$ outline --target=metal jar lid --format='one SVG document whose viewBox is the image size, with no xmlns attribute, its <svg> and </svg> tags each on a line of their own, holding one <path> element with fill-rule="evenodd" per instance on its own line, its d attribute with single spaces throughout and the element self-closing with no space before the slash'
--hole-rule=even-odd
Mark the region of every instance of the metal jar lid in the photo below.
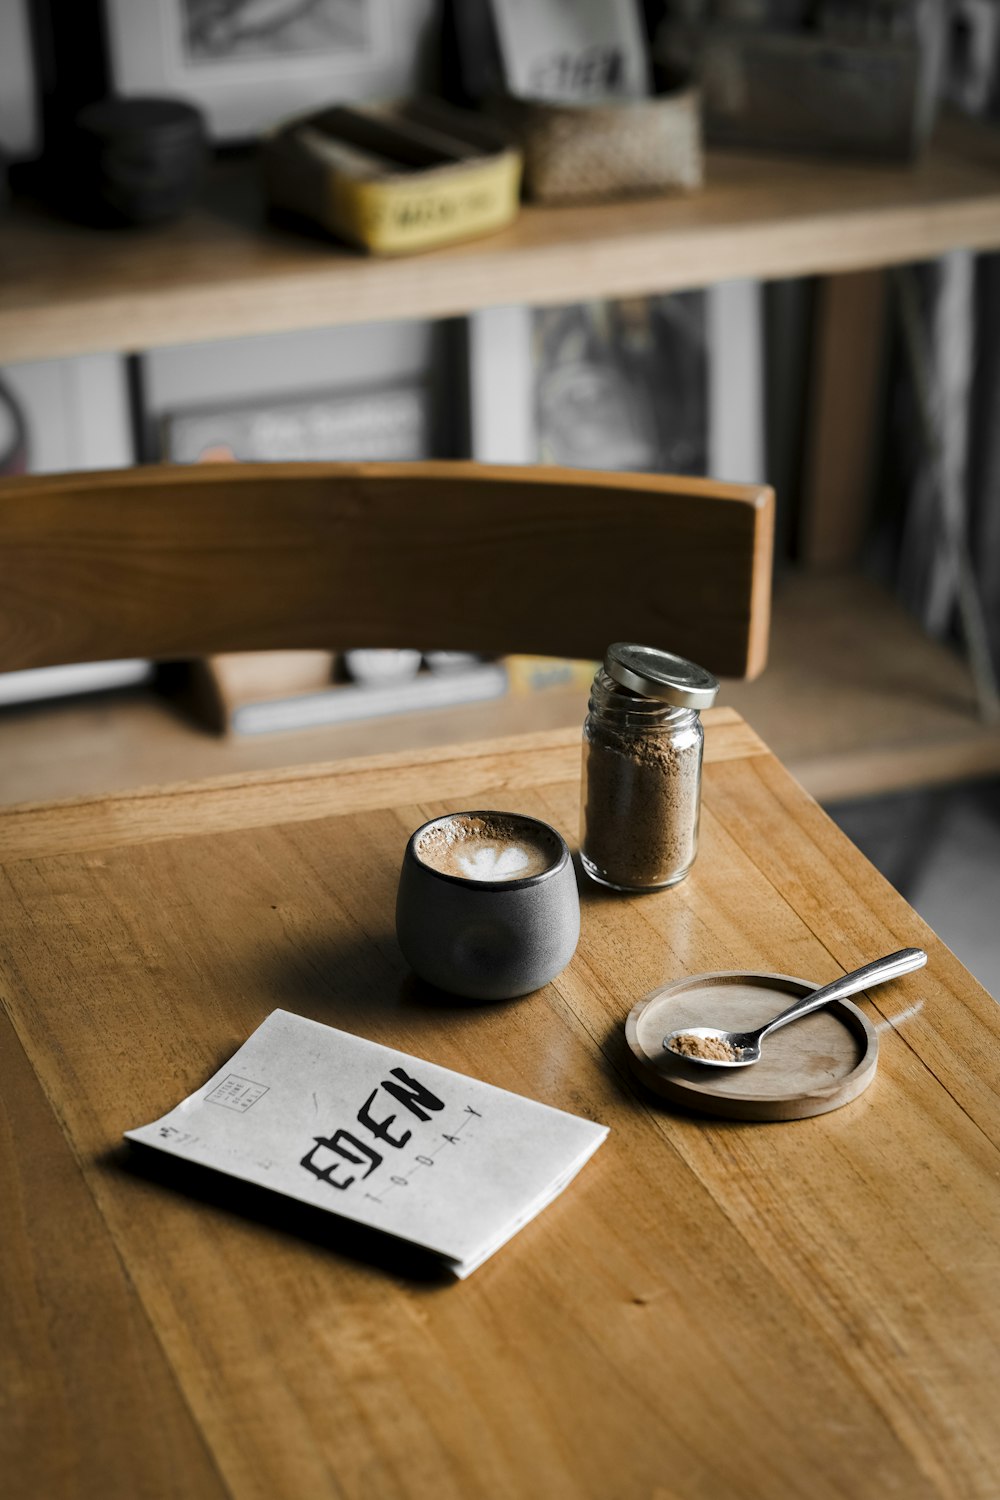
<svg viewBox="0 0 1000 1500">
<path fill-rule="evenodd" d="M 664 651 L 635 644 L 619 642 L 607 648 L 604 663 L 605 671 L 618 684 L 644 696 L 678 706 L 700 710 L 710 707 L 714 702 L 720 687 L 718 680 L 707 670 L 685 659 Z"/>
</svg>

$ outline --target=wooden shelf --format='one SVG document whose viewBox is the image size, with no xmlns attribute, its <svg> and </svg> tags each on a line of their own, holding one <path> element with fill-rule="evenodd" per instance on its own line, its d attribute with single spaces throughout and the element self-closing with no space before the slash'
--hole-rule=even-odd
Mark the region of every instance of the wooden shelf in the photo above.
<svg viewBox="0 0 1000 1500">
<path fill-rule="evenodd" d="M 823 802 L 1000 773 L 1000 728 L 980 722 L 970 671 L 956 652 L 929 638 L 907 612 L 877 583 L 855 574 L 826 575 L 795 573 L 776 584 L 769 665 L 754 683 L 727 683 L 721 700 L 738 709 L 813 795 Z"/>
<path fill-rule="evenodd" d="M 776 594 L 770 665 L 757 683 L 725 683 L 720 701 L 738 709 L 807 788 L 824 802 L 1000 772 L 1000 729 L 978 722 L 969 673 L 954 652 L 928 639 L 898 605 L 873 583 L 854 575 L 815 577 L 796 575 L 780 581 Z M 136 692 L 0 711 L 0 803 L 41 800 L 448 743 L 582 724 L 587 693 L 569 689 L 381 720 L 287 734 L 225 739 L 192 727 L 152 694 Z"/>
<path fill-rule="evenodd" d="M 175 224 L 156 231 L 96 231 L 66 224 L 22 203 L 0 223 L 0 363 L 111 350 L 137 350 L 185 342 L 373 320 L 449 316 L 503 303 L 557 304 L 597 297 L 634 295 L 701 286 L 732 277 L 766 278 L 832 273 L 930 258 L 956 246 L 982 250 L 1000 248 L 1000 132 L 948 120 L 918 166 L 903 168 L 712 152 L 705 190 L 694 194 L 563 209 L 526 207 L 514 227 L 484 240 L 400 260 L 371 259 L 266 222 L 251 162 L 223 162 L 215 168 L 200 207 Z"/>
</svg>

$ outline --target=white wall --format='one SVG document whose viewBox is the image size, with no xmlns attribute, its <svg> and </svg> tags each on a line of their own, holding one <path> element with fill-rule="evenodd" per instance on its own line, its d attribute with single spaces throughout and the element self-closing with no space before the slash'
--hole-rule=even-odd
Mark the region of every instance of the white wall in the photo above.
<svg viewBox="0 0 1000 1500">
<path fill-rule="evenodd" d="M 22 407 L 27 422 L 29 471 L 38 473 L 125 467 L 134 461 L 124 360 L 115 355 L 102 354 L 63 359 L 12 364 L 0 370 L 4 381 Z M 152 670 L 149 662 L 130 660 L 77 664 L 0 674 L 0 705 L 135 685 L 150 678 Z"/>
<path fill-rule="evenodd" d="M 110 353 L 63 359 L 16 363 L 3 367 L 0 373 L 23 409 L 28 423 L 29 468 L 33 473 L 121 467 L 132 463 L 133 457 L 124 359 Z"/>
</svg>

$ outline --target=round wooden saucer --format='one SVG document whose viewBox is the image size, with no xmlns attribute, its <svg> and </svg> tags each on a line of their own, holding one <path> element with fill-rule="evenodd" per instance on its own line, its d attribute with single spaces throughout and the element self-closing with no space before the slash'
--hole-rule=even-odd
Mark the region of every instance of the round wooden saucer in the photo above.
<svg viewBox="0 0 1000 1500">
<path fill-rule="evenodd" d="M 875 1078 L 879 1040 L 873 1026 L 851 1001 L 839 1001 L 785 1027 L 763 1041 L 761 1061 L 748 1067 L 735 1069 L 714 1068 L 680 1059 L 661 1045 L 666 1034 L 686 1026 L 703 1025 L 735 1030 L 752 1030 L 818 986 L 790 976 L 736 971 L 703 974 L 678 980 L 651 992 L 634 1006 L 625 1023 L 633 1070 L 654 1091 L 672 1101 L 706 1113 L 746 1120 L 786 1120 L 804 1118 L 839 1108 L 861 1094 Z"/>
</svg>

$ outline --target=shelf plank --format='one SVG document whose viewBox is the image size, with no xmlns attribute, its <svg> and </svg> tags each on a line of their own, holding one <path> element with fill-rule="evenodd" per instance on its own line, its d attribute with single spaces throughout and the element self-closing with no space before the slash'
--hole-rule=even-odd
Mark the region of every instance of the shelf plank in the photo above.
<svg viewBox="0 0 1000 1500">
<path fill-rule="evenodd" d="M 485 239 L 399 260 L 371 258 L 268 222 L 250 161 L 224 161 L 215 167 L 200 205 L 177 223 L 154 231 L 98 231 L 61 222 L 24 203 L 15 206 L 0 227 L 0 363 L 111 350 L 138 350 L 186 342 L 376 320 L 451 316 L 507 303 L 555 305 L 597 297 L 638 295 L 702 286 L 733 277 L 769 278 L 835 273 L 930 258 L 956 246 L 979 250 L 1000 248 L 1000 132 L 949 119 L 917 165 L 905 168 L 712 151 L 705 189 L 695 194 L 565 208 L 525 207 L 516 225 Z"/>
<path fill-rule="evenodd" d="M 1000 773 L 1000 727 L 980 721 L 971 673 L 957 651 L 928 637 L 901 605 L 873 580 L 853 573 L 794 573 L 779 579 L 775 591 L 769 664 L 757 682 L 725 683 L 722 701 L 736 708 L 817 800 L 828 802 Z"/>
</svg>

